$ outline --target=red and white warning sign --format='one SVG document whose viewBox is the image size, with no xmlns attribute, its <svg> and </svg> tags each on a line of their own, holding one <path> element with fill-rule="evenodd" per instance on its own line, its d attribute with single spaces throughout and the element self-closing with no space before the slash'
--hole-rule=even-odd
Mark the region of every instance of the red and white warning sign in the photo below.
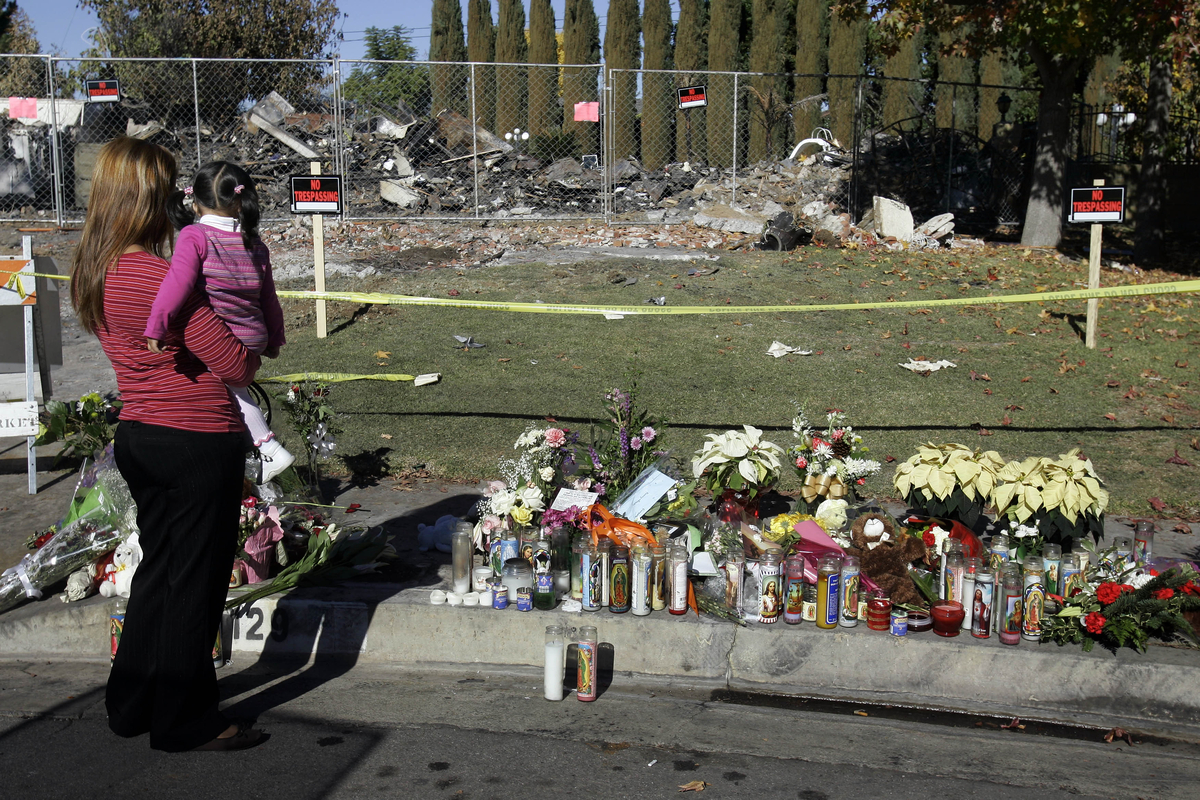
<svg viewBox="0 0 1200 800">
<path fill-rule="evenodd" d="M 342 182 L 340 176 L 291 176 L 290 181 L 292 199 L 291 208 L 293 213 L 306 214 L 342 213 Z"/>
<path fill-rule="evenodd" d="M 113 78 L 104 80 L 85 80 L 85 91 L 88 102 L 118 102 L 120 98 L 119 82 Z"/>
<path fill-rule="evenodd" d="M 1106 187 L 1072 188 L 1068 221 L 1088 223 L 1123 222 L 1125 205 L 1125 187 Z"/>
<path fill-rule="evenodd" d="M 678 105 L 680 109 L 684 109 L 707 106 L 706 93 L 706 86 L 691 86 L 677 89 L 678 99 Z"/>
</svg>

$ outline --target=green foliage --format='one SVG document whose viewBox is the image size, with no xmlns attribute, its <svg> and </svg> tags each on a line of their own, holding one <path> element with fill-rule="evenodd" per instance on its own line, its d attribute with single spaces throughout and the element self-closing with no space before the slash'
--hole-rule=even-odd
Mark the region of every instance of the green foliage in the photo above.
<svg viewBox="0 0 1200 800">
<path fill-rule="evenodd" d="M 675 43 L 673 57 L 675 68 L 686 72 L 704 70 L 707 65 L 708 42 L 707 38 L 709 3 L 705 0 L 681 0 L 679 6 L 679 17 L 675 32 Z M 706 113 L 676 110 L 676 122 L 675 161 L 704 161 L 707 150 Z M 682 75 L 677 77 L 680 87 L 701 83 L 707 80 L 699 75 Z"/>
<path fill-rule="evenodd" d="M 467 60 L 477 64 L 491 63 L 495 60 L 496 38 L 496 29 L 492 21 L 490 0 L 468 0 Z M 495 68 L 490 66 L 475 66 L 474 71 L 476 86 L 474 94 L 474 117 L 477 123 L 489 130 L 496 130 L 496 77 Z"/>
<path fill-rule="evenodd" d="M 339 14 L 335 0 L 248 0 L 236 3 L 211 3 L 200 0 L 81 0 L 80 5 L 97 16 L 100 24 L 93 34 L 94 47 L 88 54 L 90 60 L 80 64 L 80 76 L 119 77 L 126 93 L 148 102 L 157 114 L 194 122 L 192 68 L 170 68 L 160 63 L 104 62 L 105 57 L 184 57 L 246 59 L 318 59 L 332 39 Z M 313 87 L 322 85 L 322 70 L 317 65 L 265 61 L 210 63 L 203 65 L 202 80 L 222 91 L 200 94 L 201 114 L 210 121 L 224 121 L 245 98 L 260 98 L 275 89 L 299 107 L 309 104 Z"/>
<path fill-rule="evenodd" d="M 415 114 L 424 115 L 429 114 L 429 70 L 425 65 L 381 63 L 362 65 L 354 68 L 343 84 L 342 94 L 345 99 L 374 108 L 387 110 L 396 108 L 399 102 L 404 102 Z M 365 33 L 366 45 L 365 58 L 374 61 L 414 61 L 417 57 L 417 51 L 411 40 L 411 32 L 403 26 L 396 26 L 390 29 L 368 28 Z"/>
<path fill-rule="evenodd" d="M 626 70 L 637 69 L 640 65 L 640 44 L 641 22 L 638 12 L 638 0 L 610 0 L 604 43 L 604 55 L 607 83 L 612 86 L 611 95 L 614 107 L 624 114 L 632 114 L 636 111 L 637 89 L 637 74 L 630 72 L 611 72 L 615 69 Z M 638 129 L 633 125 L 619 125 L 611 131 L 613 155 L 618 158 L 637 158 L 639 154 Z"/>
<path fill-rule="evenodd" d="M 436 115 L 446 108 L 464 115 L 470 114 L 466 91 L 468 71 L 460 65 L 467 60 L 467 52 L 463 37 L 461 3 L 457 0 L 434 0 L 432 8 L 432 19 L 430 39 L 429 60 L 436 62 L 453 62 L 448 66 L 431 66 L 431 112 Z"/>
<path fill-rule="evenodd" d="M 561 129 L 562 115 L 558 105 L 558 72 L 548 67 L 537 67 L 531 66 L 529 70 L 528 87 L 529 130 L 533 135 L 546 134 L 553 129 Z M 530 64 L 559 64 L 555 16 L 549 0 L 530 0 L 528 60 Z"/>
<path fill-rule="evenodd" d="M 710 166 L 728 167 L 733 165 L 734 139 L 735 135 L 733 105 L 735 101 L 732 76 L 710 75 L 708 81 L 708 106 L 706 110 L 708 162 Z M 710 70 L 721 72 L 737 71 L 739 67 L 739 35 L 742 12 L 741 0 L 712 0 L 710 11 L 708 65 Z"/>
<path fill-rule="evenodd" d="M 749 161 L 753 163 L 775 156 L 785 145 L 785 134 L 790 134 L 782 123 L 789 117 L 786 81 L 781 75 L 763 75 L 751 78 L 752 93 L 749 102 Z M 752 10 L 753 31 L 749 55 L 749 70 L 756 73 L 781 73 L 787 70 L 792 49 L 790 45 L 794 24 L 791 14 L 793 5 L 785 0 L 754 0 Z"/>
<path fill-rule="evenodd" d="M 857 76 L 861 72 L 867 24 L 862 20 L 834 15 L 830 22 L 829 49 L 829 75 L 842 75 Z M 829 108 L 829 127 L 835 138 L 845 147 L 853 147 L 856 80 L 851 77 L 829 77 L 828 82 Z"/>
<path fill-rule="evenodd" d="M 794 81 L 793 98 L 797 105 L 793 113 L 793 135 L 798 140 L 812 136 L 813 130 L 822 125 L 821 95 L 824 90 L 824 84 L 820 74 L 826 72 L 829 16 L 828 12 L 829 0 L 798 0 L 796 6 L 796 45 L 794 70 L 797 75 Z"/>
<path fill-rule="evenodd" d="M 45 97 L 48 92 L 46 61 L 42 59 L 11 58 L 0 61 L 0 96 Z M 24 11 L 17 9 L 10 18 L 2 16 L 4 12 L 0 9 L 0 19 L 6 20 L 9 26 L 6 32 L 0 35 L 0 52 L 11 54 L 40 54 L 41 48 L 33 24 Z"/>
<path fill-rule="evenodd" d="M 544 162 L 548 162 L 567 157 L 578 159 L 583 154 L 580 146 L 573 132 L 564 132 L 558 129 L 552 129 L 545 133 L 531 135 L 527 150 L 529 154 Z"/>
<path fill-rule="evenodd" d="M 40 431 L 35 443 L 40 446 L 62 441 L 63 445 L 56 459 L 90 457 L 113 441 L 116 424 L 115 413 L 122 405 L 120 401 L 111 402 L 96 393 L 90 393 L 71 403 L 49 400 L 40 416 Z"/>
<path fill-rule="evenodd" d="M 496 130 L 498 134 L 518 128 L 528 129 L 528 70 L 520 67 L 496 66 Z M 498 65 L 525 63 L 528 57 L 528 46 L 525 36 L 525 13 L 521 0 L 499 0 L 499 19 L 494 57 Z"/>
<path fill-rule="evenodd" d="M 563 24 L 563 63 L 572 65 L 581 64 L 598 64 L 600 60 L 600 47 L 599 26 L 592 0 L 567 0 Z M 597 153 L 599 142 L 599 126 L 592 122 L 574 121 L 574 107 L 576 103 L 598 101 L 598 71 L 588 68 L 568 68 L 563 70 L 562 82 L 563 130 L 573 132 L 586 153 Z"/>
<path fill-rule="evenodd" d="M 669 75 L 648 73 L 643 75 L 643 95 L 641 137 L 643 165 L 648 169 L 658 169 L 671 160 L 674 152 L 674 135 L 673 126 L 676 106 L 673 81 Z M 643 21 L 643 36 L 645 44 L 642 67 L 647 70 L 663 70 L 671 68 L 672 60 L 671 38 L 672 28 L 669 0 L 646 0 Z"/>
</svg>

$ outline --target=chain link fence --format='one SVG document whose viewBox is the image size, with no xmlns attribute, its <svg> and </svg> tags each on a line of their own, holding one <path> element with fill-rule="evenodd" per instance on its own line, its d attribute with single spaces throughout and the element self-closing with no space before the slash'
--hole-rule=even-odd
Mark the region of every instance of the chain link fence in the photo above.
<svg viewBox="0 0 1200 800">
<path fill-rule="evenodd" d="M 0 126 L 3 132 L 0 154 L 0 216 L 16 218 L 33 219 L 48 217 L 57 218 L 55 176 L 60 173 L 57 164 L 56 139 L 51 133 L 59 126 L 72 124 L 72 117 L 78 119 L 83 103 L 72 101 L 48 102 L 53 95 L 51 79 L 52 62 L 48 56 L 28 55 L 0 56 Z"/>
<path fill-rule="evenodd" d="M 348 193 L 348 218 L 496 219 L 519 218 L 563 219 L 601 216 L 604 212 L 601 187 L 599 123 L 600 66 L 370 61 L 340 61 L 345 140 L 341 145 Z"/>
</svg>

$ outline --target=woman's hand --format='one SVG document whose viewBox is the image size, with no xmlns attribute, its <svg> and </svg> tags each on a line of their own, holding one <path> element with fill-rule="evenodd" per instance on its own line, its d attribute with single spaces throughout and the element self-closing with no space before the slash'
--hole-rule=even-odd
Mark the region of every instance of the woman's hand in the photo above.
<svg viewBox="0 0 1200 800">
<path fill-rule="evenodd" d="M 164 352 L 164 350 L 159 339 L 147 338 L 146 341 L 148 351 L 158 354 Z"/>
</svg>

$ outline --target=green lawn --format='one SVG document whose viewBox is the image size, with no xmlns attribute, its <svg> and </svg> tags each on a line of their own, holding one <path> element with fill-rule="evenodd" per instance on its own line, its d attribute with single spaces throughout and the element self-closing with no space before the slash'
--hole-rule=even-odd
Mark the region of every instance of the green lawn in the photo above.
<svg viewBox="0 0 1200 800">
<path fill-rule="evenodd" d="M 330 303 L 330 337 L 316 339 L 312 302 L 286 301 L 290 345 L 262 372 L 442 373 L 441 383 L 418 388 L 409 383 L 358 382 L 336 385 L 331 400 L 343 429 L 339 451 L 355 469 L 378 454 L 394 472 L 419 465 L 444 478 L 494 477 L 494 466 L 525 427 L 551 416 L 567 427 L 585 429 L 601 410 L 602 394 L 637 373 L 642 405 L 671 425 L 666 441 L 678 458 L 688 460 L 706 433 L 747 423 L 766 429 L 776 443 L 788 446 L 794 401 L 814 412 L 843 408 L 877 458 L 906 459 L 920 441 L 957 441 L 998 451 L 1006 458 L 1049 455 L 1082 446 L 1113 491 L 1112 511 L 1148 514 L 1150 496 L 1169 503 L 1168 514 L 1200 516 L 1200 452 L 1193 449 L 1200 420 L 1200 312 L 1192 295 L 1166 295 L 1101 301 L 1099 347 L 1089 352 L 1081 341 L 1085 303 L 988 305 L 942 308 L 626 318 L 622 320 L 494 311 Z M 1044 252 L 1005 247 L 930 254 L 808 248 L 790 254 L 722 253 L 719 261 L 669 262 L 625 258 L 552 267 L 541 264 L 434 269 L 330 282 L 330 290 L 376 291 L 445 297 L 454 289 L 463 299 L 630 304 L 665 294 L 669 305 L 753 305 L 924 299 L 1072 289 L 1086 281 L 1086 264 Z M 897 367 L 909 357 L 953 360 L 957 366 L 922 378 Z M 1158 271 L 1136 279 L 1106 269 L 1102 284 L 1172 280 L 1181 276 Z M 817 354 L 773 359 L 765 352 L 775 339 Z M 891 470 L 887 464 L 870 490 L 889 495 Z M 486 348 L 457 350 L 454 334 L 472 336 Z M 1165 463 L 1176 451 L 1197 468 Z M 712 276 L 688 277 L 687 270 L 721 268 Z M 799 483 L 790 475 L 781 488 L 794 490 Z"/>
</svg>

